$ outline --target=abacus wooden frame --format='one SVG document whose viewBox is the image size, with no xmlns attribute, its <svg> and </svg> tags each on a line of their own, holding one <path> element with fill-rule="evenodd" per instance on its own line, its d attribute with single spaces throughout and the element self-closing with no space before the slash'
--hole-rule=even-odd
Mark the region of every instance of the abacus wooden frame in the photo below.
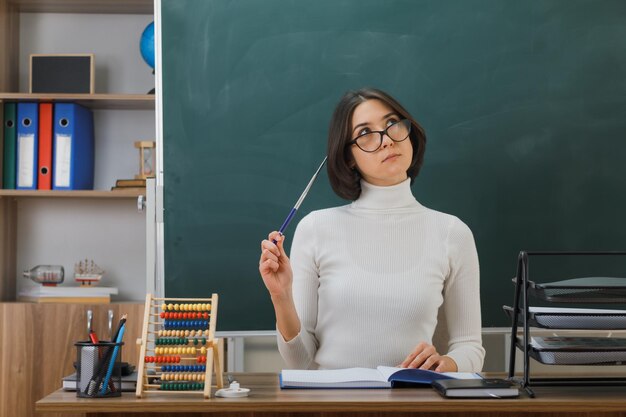
<svg viewBox="0 0 626 417">
<path fill-rule="evenodd" d="M 203 395 L 207 399 L 211 397 L 212 377 L 214 371 L 216 378 L 216 386 L 218 389 L 223 388 L 223 380 L 222 363 L 219 346 L 221 339 L 215 338 L 218 300 L 218 295 L 214 293 L 211 298 L 157 298 L 148 293 L 146 297 L 142 334 L 142 338 L 137 339 L 137 344 L 141 345 L 138 369 L 138 379 L 136 391 L 136 396 L 140 398 L 145 394 L 187 394 L 198 395 L 200 391 L 170 391 L 158 390 L 159 385 L 149 384 L 145 361 L 146 353 L 150 350 L 154 351 L 154 347 L 149 347 L 150 343 L 154 344 L 155 339 L 149 339 L 148 334 L 156 334 L 155 328 L 162 323 L 158 321 L 160 303 L 180 302 L 185 303 L 207 303 L 211 304 L 209 326 L 209 334 L 206 345 L 207 348 L 205 376 Z M 154 316 L 157 320 L 151 321 Z"/>
</svg>

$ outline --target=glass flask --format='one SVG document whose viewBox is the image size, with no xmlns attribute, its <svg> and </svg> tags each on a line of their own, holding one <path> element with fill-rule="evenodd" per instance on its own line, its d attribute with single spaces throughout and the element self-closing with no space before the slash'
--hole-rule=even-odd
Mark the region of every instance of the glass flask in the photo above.
<svg viewBox="0 0 626 417">
<path fill-rule="evenodd" d="M 44 285 L 54 285 L 62 283 L 64 280 L 64 270 L 63 266 L 59 265 L 38 265 L 29 270 L 23 272 L 23 278 L 29 278 L 35 282 L 40 283 Z"/>
</svg>

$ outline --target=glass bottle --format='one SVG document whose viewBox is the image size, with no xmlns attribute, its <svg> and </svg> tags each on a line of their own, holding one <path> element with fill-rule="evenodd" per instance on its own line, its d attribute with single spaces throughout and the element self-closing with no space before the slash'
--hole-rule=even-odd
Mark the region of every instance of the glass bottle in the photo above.
<svg viewBox="0 0 626 417">
<path fill-rule="evenodd" d="M 63 266 L 59 265 L 38 265 L 29 270 L 23 271 L 23 278 L 29 278 L 35 282 L 40 283 L 44 285 L 48 285 L 53 286 L 62 283 L 64 279 L 64 270 Z"/>
</svg>

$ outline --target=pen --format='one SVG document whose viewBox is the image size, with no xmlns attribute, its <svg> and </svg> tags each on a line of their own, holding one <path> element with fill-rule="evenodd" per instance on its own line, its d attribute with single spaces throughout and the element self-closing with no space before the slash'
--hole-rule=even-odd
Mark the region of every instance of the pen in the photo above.
<svg viewBox="0 0 626 417">
<path fill-rule="evenodd" d="M 102 358 L 102 351 L 100 347 L 98 346 L 99 344 L 99 340 L 96 333 L 92 330 L 91 330 L 89 334 L 90 339 L 93 344 L 97 346 L 98 354 L 98 359 L 101 360 Z M 109 380 L 109 387 L 112 391 L 116 391 L 114 385 L 111 380 L 110 382 Z"/>
<path fill-rule="evenodd" d="M 96 345 L 100 342 L 99 341 L 95 332 L 91 331 L 89 334 L 90 339 L 93 344 Z"/>
<path fill-rule="evenodd" d="M 117 338 L 115 342 L 116 344 L 113 350 L 113 353 L 111 357 L 106 375 L 103 382 L 101 392 L 100 390 L 100 395 L 105 395 L 109 382 L 115 363 L 119 348 L 119 344 L 121 343 L 123 337 L 125 326 L 123 323 L 119 330 Z"/>
<path fill-rule="evenodd" d="M 322 168 L 325 163 L 328 157 L 326 156 L 310 180 L 307 186 L 296 203 L 294 207 L 293 207 L 285 220 L 279 230 L 279 234 L 282 235 L 285 230 L 288 226 L 297 211 L 305 198 Z M 271 241 L 275 244 L 278 242 L 274 239 Z"/>
<path fill-rule="evenodd" d="M 112 342 L 116 340 L 122 327 L 125 323 L 127 319 L 127 314 L 123 314 L 125 315 L 122 315 L 120 322 L 119 321 L 118 327 L 115 333 L 115 335 L 111 340 Z"/>
<path fill-rule="evenodd" d="M 92 343 L 94 344 L 98 351 L 98 359 L 100 360 L 102 356 L 102 353 L 100 347 L 98 346 L 99 344 L 99 340 L 96 333 L 92 330 L 90 330 L 89 335 L 89 337 Z"/>
</svg>

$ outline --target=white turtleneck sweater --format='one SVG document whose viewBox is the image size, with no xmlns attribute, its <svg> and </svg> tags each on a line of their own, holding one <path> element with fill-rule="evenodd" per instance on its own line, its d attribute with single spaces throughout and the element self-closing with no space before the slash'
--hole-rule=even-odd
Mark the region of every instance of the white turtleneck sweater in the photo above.
<svg viewBox="0 0 626 417">
<path fill-rule="evenodd" d="M 411 192 L 409 179 L 397 185 L 388 187 L 375 186 L 362 181 L 361 197 L 349 205 L 311 212 L 300 221 L 294 235 L 290 256 L 293 273 L 293 295 L 301 327 L 300 333 L 287 343 L 278 332 L 278 347 L 289 368 L 305 369 L 392 366 L 398 366 L 420 342 L 432 343 L 439 308 L 443 305 L 450 337 L 447 355 L 454 359 L 460 373 L 481 371 L 485 352 L 482 348 L 478 260 L 473 236 L 469 228 L 456 217 L 426 208 L 416 201 Z"/>
</svg>

